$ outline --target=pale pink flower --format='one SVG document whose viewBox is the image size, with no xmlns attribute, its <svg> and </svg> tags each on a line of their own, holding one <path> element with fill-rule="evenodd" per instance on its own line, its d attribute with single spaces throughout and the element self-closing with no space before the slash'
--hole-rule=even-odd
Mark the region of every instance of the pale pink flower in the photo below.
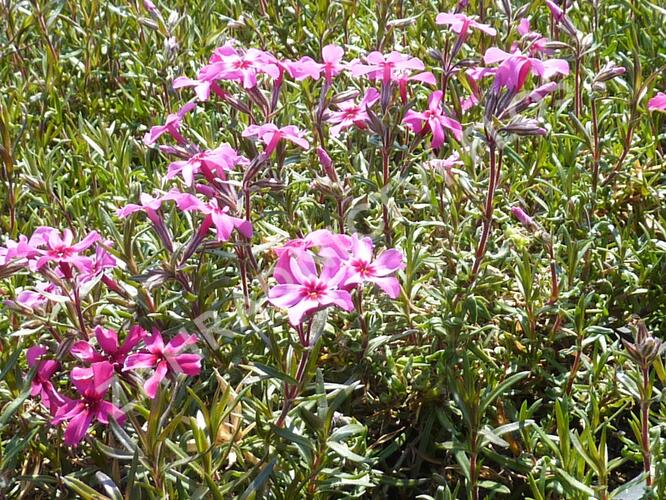
<svg viewBox="0 0 666 500">
<path fill-rule="evenodd" d="M 452 30 L 462 38 L 466 37 L 467 34 L 470 27 L 477 29 L 491 36 L 496 36 L 496 30 L 488 25 L 489 24 L 480 23 L 464 14 L 439 13 L 436 18 L 436 23 L 440 25 L 450 25 Z"/>
<path fill-rule="evenodd" d="M 230 209 L 228 206 L 220 206 L 218 200 L 214 198 L 209 201 L 204 202 L 191 195 L 185 195 L 178 200 L 178 209 L 185 211 L 199 211 L 207 216 L 202 225 L 206 227 L 216 226 L 216 241 L 227 241 L 230 237 L 233 230 L 235 229 L 248 238 L 252 238 L 253 230 L 251 222 L 246 220 L 229 215 Z"/>
<path fill-rule="evenodd" d="M 275 150 L 279 142 L 284 139 L 293 143 L 304 149 L 309 148 L 309 143 L 304 136 L 306 134 L 295 126 L 291 125 L 279 128 L 273 123 L 267 123 L 262 125 L 249 125 L 242 133 L 242 137 L 257 137 L 266 145 L 264 153 L 268 156 Z"/>
<path fill-rule="evenodd" d="M 50 228 L 51 230 L 44 242 L 45 249 L 38 249 L 40 256 L 36 263 L 36 269 L 40 270 L 49 263 L 54 263 L 60 265 L 60 268 L 67 274 L 66 270 L 71 265 L 75 266 L 81 272 L 89 271 L 92 265 L 91 259 L 80 254 L 96 243 L 101 240 L 101 236 L 95 231 L 91 231 L 84 239 L 77 243 L 73 243 L 73 235 L 70 229 L 66 229 L 61 233 L 57 229 Z"/>
<path fill-rule="evenodd" d="M 425 67 L 424 63 L 419 59 L 415 57 L 395 51 L 385 55 L 377 51 L 373 51 L 366 56 L 366 63 L 363 64 L 357 61 L 350 63 L 349 67 L 353 76 L 358 76 L 367 75 L 372 79 L 381 79 L 385 85 L 393 80 L 396 73 L 399 72 L 423 71 Z"/>
<path fill-rule="evenodd" d="M 395 299 L 400 293 L 400 285 L 398 279 L 391 275 L 404 268 L 403 255 L 396 249 L 385 249 L 376 259 L 373 254 L 373 242 L 368 236 L 362 238 L 354 234 L 351 239 L 351 250 L 349 259 L 345 264 L 348 269 L 348 273 L 344 280 L 344 286 L 361 284 L 367 282 L 375 284 L 388 294 L 390 298 Z"/>
<path fill-rule="evenodd" d="M 229 80 L 239 82 L 246 90 L 257 86 L 257 75 L 261 73 L 266 74 L 275 80 L 281 77 L 282 71 L 276 58 L 267 52 L 256 49 L 249 49 L 245 51 L 239 51 L 229 43 L 215 50 L 208 65 L 204 66 L 199 72 L 198 81 Z"/>
</svg>

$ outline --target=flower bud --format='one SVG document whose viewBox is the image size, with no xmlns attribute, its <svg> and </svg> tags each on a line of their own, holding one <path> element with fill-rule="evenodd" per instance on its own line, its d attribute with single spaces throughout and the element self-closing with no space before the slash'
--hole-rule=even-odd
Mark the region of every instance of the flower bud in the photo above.
<svg viewBox="0 0 666 500">
<path fill-rule="evenodd" d="M 511 206 L 511 211 L 514 216 L 520 222 L 528 229 L 532 230 L 536 228 L 537 226 L 533 219 L 519 206 Z"/>
<path fill-rule="evenodd" d="M 617 65 L 612 61 L 607 63 L 595 77 L 593 82 L 598 83 L 605 82 L 622 75 L 626 72 L 626 68 Z"/>
<path fill-rule="evenodd" d="M 537 120 L 531 119 L 518 118 L 511 123 L 499 130 L 502 132 L 523 136 L 539 136 L 546 135 L 547 131 L 546 129 L 540 126 L 541 125 Z"/>
</svg>

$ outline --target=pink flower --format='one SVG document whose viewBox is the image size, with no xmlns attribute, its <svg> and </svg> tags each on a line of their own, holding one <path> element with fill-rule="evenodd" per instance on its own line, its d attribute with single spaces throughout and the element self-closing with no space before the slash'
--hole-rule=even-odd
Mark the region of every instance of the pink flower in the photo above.
<svg viewBox="0 0 666 500">
<path fill-rule="evenodd" d="M 230 237 L 233 230 L 236 229 L 247 238 L 251 238 L 253 233 L 252 225 L 249 221 L 229 215 L 230 210 L 228 206 L 221 207 L 217 199 L 214 198 L 207 202 L 203 202 L 194 196 L 190 195 L 185 195 L 178 200 L 178 209 L 185 211 L 198 211 L 208 216 L 203 224 L 206 229 L 214 225 L 216 229 L 216 238 L 218 242 L 223 241 L 227 241 Z"/>
<path fill-rule="evenodd" d="M 289 260 L 289 270 L 294 279 L 294 283 L 285 283 L 274 286 L 269 292 L 269 302 L 278 307 L 287 309 L 289 320 L 292 325 L 300 324 L 304 316 L 319 309 L 335 305 L 347 311 L 353 310 L 353 304 L 350 293 L 339 288 L 343 279 L 345 278 L 346 270 L 338 259 L 328 259 L 319 274 L 312 254 L 305 251 L 300 251 L 291 256 Z"/>
<path fill-rule="evenodd" d="M 440 25 L 449 25 L 454 32 L 458 34 L 463 39 L 467 34 L 470 27 L 477 29 L 491 36 L 496 36 L 496 30 L 487 24 L 480 23 L 469 17 L 463 14 L 439 13 L 436 18 L 436 23 Z"/>
<path fill-rule="evenodd" d="M 370 119 L 366 110 L 379 100 L 380 94 L 376 89 L 371 87 L 365 93 L 361 101 L 357 104 L 351 99 L 337 104 L 338 111 L 329 112 L 327 120 L 330 124 L 335 124 L 330 128 L 330 132 L 333 137 L 337 137 L 344 130 L 354 125 L 361 129 L 365 128 L 366 122 Z"/>
<path fill-rule="evenodd" d="M 146 333 L 141 327 L 135 325 L 130 330 L 122 344 L 119 344 L 118 336 L 117 332 L 111 329 L 106 329 L 101 326 L 95 328 L 95 335 L 100 352 L 94 349 L 89 342 L 83 341 L 79 341 L 73 344 L 70 353 L 84 362 L 91 363 L 106 361 L 110 362 L 117 371 L 121 371 L 124 362 L 128 354 L 139 342 Z"/>
<path fill-rule="evenodd" d="M 395 299 L 400 293 L 400 285 L 397 279 L 390 275 L 404 268 L 403 257 L 399 251 L 394 249 L 385 250 L 375 259 L 373 255 L 373 241 L 368 237 L 361 238 L 353 234 L 351 241 L 351 254 L 346 264 L 349 271 L 344 281 L 345 286 L 360 284 L 366 282 L 374 283 L 388 294 L 390 298 Z"/>
<path fill-rule="evenodd" d="M 241 83 L 246 90 L 256 87 L 258 73 L 264 73 L 277 80 L 282 73 L 277 60 L 270 53 L 255 49 L 250 49 L 244 52 L 240 52 L 229 43 L 215 50 L 209 64 L 201 69 L 198 76 L 199 81 L 229 80 Z"/>
<path fill-rule="evenodd" d="M 284 65 L 291 76 L 297 80 L 302 80 L 309 77 L 317 80 L 323 71 L 326 82 L 330 84 L 335 76 L 336 76 L 344 70 L 345 66 L 342 62 L 342 58 L 344 55 L 344 50 L 337 45 L 329 44 L 322 49 L 322 63 L 318 63 L 311 58 L 306 56 L 295 62 L 290 61 L 286 61 Z"/>
<path fill-rule="evenodd" d="M 381 78 L 384 84 L 387 84 L 393 80 L 396 72 L 413 71 L 423 71 L 425 66 L 420 59 L 394 51 L 386 55 L 384 55 L 377 51 L 374 51 L 366 56 L 366 64 L 362 64 L 356 61 L 352 62 L 349 66 L 353 76 L 361 76 L 367 74 L 370 79 L 377 79 Z"/>
<path fill-rule="evenodd" d="M 125 361 L 123 370 L 127 371 L 142 368 L 155 368 L 155 372 L 144 384 L 144 389 L 148 397 L 152 399 L 156 396 L 160 383 L 168 373 L 178 374 L 183 373 L 189 376 L 198 376 L 201 370 L 201 356 L 193 353 L 182 353 L 181 351 L 187 347 L 196 344 L 196 339 L 194 335 L 189 335 L 184 332 L 179 333 L 169 343 L 165 345 L 161 334 L 157 329 L 153 328 L 152 334 L 144 339 L 146 350 L 128 356 Z"/>
<path fill-rule="evenodd" d="M 160 125 L 151 127 L 150 131 L 145 134 L 143 140 L 144 144 L 149 146 L 155 143 L 159 137 L 166 133 L 170 134 L 171 136 L 181 144 L 186 142 L 184 138 L 179 131 L 181 122 L 186 114 L 196 107 L 196 103 L 190 102 L 185 105 L 176 113 L 169 114 L 164 125 Z"/>
<path fill-rule="evenodd" d="M 170 179 L 174 178 L 177 174 L 181 174 L 186 184 L 190 186 L 193 184 L 194 176 L 202 171 L 210 177 L 214 176 L 222 180 L 226 180 L 226 172 L 232 170 L 237 165 L 245 165 L 250 162 L 244 156 L 240 155 L 231 147 L 227 144 L 222 144 L 218 148 L 198 153 L 186 160 L 172 162 L 169 166 L 166 178 Z"/>
<path fill-rule="evenodd" d="M 27 350 L 26 355 L 29 368 L 36 368 L 35 375 L 31 383 L 31 397 L 39 395 L 42 403 L 49 411 L 53 415 L 60 406 L 65 404 L 66 400 L 63 396 L 59 394 L 53 385 L 51 379 L 60 366 L 60 363 L 54 360 L 41 360 L 40 358 L 49 351 L 46 347 L 37 345 L 32 347 Z"/>
<path fill-rule="evenodd" d="M 75 447 L 82 440 L 91 424 L 95 421 L 108 424 L 111 416 L 121 424 L 126 420 L 123 412 L 118 407 L 103 399 L 113 380 L 114 370 L 113 366 L 107 361 L 94 363 L 88 368 L 74 368 L 71 373 L 71 380 L 81 398 L 77 400 L 71 400 L 59 407 L 52 421 L 55 426 L 64 421 L 70 421 L 64 433 L 65 443 Z"/>
<path fill-rule="evenodd" d="M 452 153 L 448 158 L 444 159 L 433 159 L 428 161 L 425 165 L 433 170 L 437 171 L 443 174 L 449 173 L 454 166 L 463 165 L 463 163 L 460 159 L 458 153 Z"/>
<path fill-rule="evenodd" d="M 25 260 L 31 259 L 39 255 L 39 250 L 35 246 L 39 243 L 43 243 L 43 240 L 31 242 L 26 236 L 20 234 L 18 241 L 8 240 L 5 247 L 0 247 L 0 266 L 6 265 L 12 262 L 21 261 L 25 263 Z M 51 228 L 46 228 L 50 230 Z"/>
<path fill-rule="evenodd" d="M 435 91 L 430 95 L 428 110 L 421 112 L 417 112 L 410 110 L 407 112 L 402 122 L 404 123 L 417 134 L 429 130 L 432 134 L 431 146 L 435 149 L 439 148 L 444 142 L 446 128 L 459 142 L 462 138 L 462 127 L 460 123 L 446 115 L 441 106 L 441 102 L 443 95 L 442 91 Z"/>
<path fill-rule="evenodd" d="M 351 238 L 343 234 L 334 234 L 330 231 L 325 229 L 321 229 L 308 234 L 304 238 L 291 240 L 281 247 L 274 250 L 278 258 L 273 275 L 279 284 L 290 283 L 295 283 L 296 279 L 291 271 L 291 265 L 290 261 L 292 257 L 297 256 L 303 251 L 314 251 L 319 258 L 344 261 L 348 259 L 351 246 Z"/>
<path fill-rule="evenodd" d="M 333 78 L 342 72 L 345 66 L 342 62 L 342 59 L 344 55 L 344 49 L 341 47 L 333 44 L 329 44 L 322 48 L 323 69 L 322 68 L 326 81 L 330 84 Z"/>
<path fill-rule="evenodd" d="M 666 111 L 666 93 L 662 92 L 658 92 L 654 97 L 649 100 L 648 105 L 648 110 L 653 111 L 653 110 L 662 111 Z"/>
<path fill-rule="evenodd" d="M 69 229 L 65 229 L 62 233 L 55 229 L 50 228 L 51 230 L 44 242 L 46 249 L 39 249 L 40 257 L 37 261 L 35 269 L 40 270 L 50 262 L 58 264 L 68 278 L 70 265 L 72 265 L 82 272 L 91 270 L 92 262 L 90 258 L 81 256 L 80 253 L 84 251 L 96 243 L 101 240 L 101 236 L 95 231 L 90 232 L 84 239 L 73 245 L 73 234 Z"/>
<path fill-rule="evenodd" d="M 489 64 L 500 63 L 495 76 L 494 87 L 497 90 L 503 86 L 513 91 L 519 91 L 523 86 L 528 75 L 532 73 L 542 77 L 548 79 L 558 74 L 567 75 L 569 72 L 569 67 L 567 61 L 560 59 L 541 60 L 521 54 L 519 50 L 512 53 L 508 53 L 496 47 L 491 47 L 486 52 L 484 56 L 484 63 Z"/>
<path fill-rule="evenodd" d="M 295 126 L 291 125 L 279 128 L 273 123 L 268 123 L 261 125 L 249 125 L 242 133 L 242 137 L 258 137 L 266 146 L 264 153 L 268 156 L 275 150 L 279 142 L 283 139 L 288 140 L 304 149 L 309 148 L 309 143 L 304 137 L 304 132 L 299 129 Z"/>
<path fill-rule="evenodd" d="M 533 55 L 541 53 L 545 54 L 553 52 L 545 47 L 549 40 L 538 33 L 530 30 L 530 20 L 527 18 L 521 18 L 517 28 L 518 33 L 526 40 L 529 42 L 529 52 Z M 512 50 L 515 50 L 516 46 L 515 43 Z"/>
<path fill-rule="evenodd" d="M 298 81 L 303 80 L 307 78 L 311 78 L 315 80 L 318 80 L 320 76 L 322 68 L 320 64 L 313 60 L 311 57 L 306 56 L 296 61 L 285 61 L 283 64 L 292 78 Z"/>
<path fill-rule="evenodd" d="M 210 97 L 211 89 L 219 96 L 222 97 L 226 96 L 224 92 L 214 80 L 192 79 L 185 76 L 175 78 L 172 85 L 175 90 L 187 87 L 193 87 L 198 99 L 201 101 L 207 101 Z"/>
</svg>

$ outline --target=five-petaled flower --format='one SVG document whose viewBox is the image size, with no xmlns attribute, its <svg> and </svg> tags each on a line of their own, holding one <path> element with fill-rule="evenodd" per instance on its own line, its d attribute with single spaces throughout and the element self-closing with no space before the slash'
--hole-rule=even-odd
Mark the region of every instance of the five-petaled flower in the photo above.
<svg viewBox="0 0 666 500">
<path fill-rule="evenodd" d="M 94 331 L 98 346 L 101 351 L 95 350 L 93 346 L 88 342 L 84 341 L 78 341 L 73 344 L 70 353 L 84 362 L 91 363 L 106 361 L 110 362 L 114 367 L 116 371 L 121 371 L 126 358 L 130 352 L 141 340 L 145 332 L 140 326 L 136 325 L 131 327 L 125 339 L 121 344 L 118 339 L 118 335 L 115 330 L 103 328 L 102 326 L 97 326 Z"/>
<path fill-rule="evenodd" d="M 111 417 L 120 423 L 124 423 L 125 415 L 120 409 L 110 402 L 104 399 L 106 393 L 112 382 L 115 371 L 113 365 L 107 361 L 93 363 L 89 368 L 77 367 L 72 370 L 70 379 L 72 383 L 81 397 L 80 399 L 67 401 L 58 408 L 52 421 L 55 426 L 64 421 L 70 421 L 64 433 L 64 444 L 75 446 L 82 440 L 91 424 L 96 420 L 107 425 Z"/>
<path fill-rule="evenodd" d="M 403 119 L 404 123 L 417 134 L 429 130 L 432 134 L 432 139 L 431 144 L 432 148 L 437 149 L 443 144 L 445 136 L 445 129 L 449 131 L 458 141 L 462 140 L 462 127 L 460 123 L 454 119 L 446 115 L 441 106 L 443 95 L 442 91 L 435 91 L 430 95 L 428 109 L 422 112 L 418 112 L 411 110 L 408 111 Z"/>
<path fill-rule="evenodd" d="M 365 93 L 362 99 L 358 104 L 352 99 L 338 103 L 337 105 L 338 111 L 332 111 L 328 114 L 327 121 L 334 125 L 330 128 L 330 132 L 333 137 L 337 137 L 344 130 L 354 125 L 362 129 L 366 127 L 366 123 L 369 119 L 367 110 L 380 99 L 380 94 L 376 89 L 371 87 Z"/>
<path fill-rule="evenodd" d="M 345 285 L 355 285 L 369 282 L 378 286 L 393 299 L 397 298 L 400 292 L 400 283 L 392 274 L 404 268 L 403 257 L 401 252 L 395 249 L 384 250 L 376 259 L 373 255 L 373 244 L 371 238 L 354 235 L 351 238 L 351 250 L 349 260 L 345 263 L 349 271 L 344 281 Z"/>
<path fill-rule="evenodd" d="M 338 259 L 327 259 L 323 265 L 321 271 L 318 271 L 314 258 L 308 251 L 296 251 L 290 255 L 285 264 L 289 266 L 287 271 L 283 274 L 292 278 L 291 282 L 280 283 L 272 288 L 269 292 L 269 301 L 275 306 L 287 309 L 289 320 L 292 325 L 299 325 L 306 315 L 322 308 L 335 305 L 347 311 L 353 310 L 353 304 L 350 293 L 340 287 L 346 275 L 347 270 Z"/>
<path fill-rule="evenodd" d="M 133 370 L 143 368 L 154 368 L 155 372 L 143 385 L 146 395 L 151 399 L 155 398 L 160 384 L 168 373 L 177 374 L 183 373 L 189 376 L 198 376 L 201 370 L 201 356 L 195 353 L 187 353 L 181 352 L 187 347 L 196 344 L 196 337 L 183 332 L 179 333 L 165 345 L 161 333 L 154 327 L 151 335 L 144 336 L 145 350 L 129 355 L 125 360 L 123 371 Z"/>
<path fill-rule="evenodd" d="M 285 139 L 305 149 L 309 148 L 309 142 L 304 138 L 305 133 L 295 126 L 291 125 L 279 128 L 274 123 L 267 123 L 262 125 L 250 125 L 242 133 L 242 137 L 258 137 L 266 146 L 264 151 L 266 156 L 270 156 L 281 140 Z"/>
<path fill-rule="evenodd" d="M 454 32 L 458 34 L 460 38 L 465 38 L 470 28 L 475 28 L 491 36 L 496 36 L 496 30 L 487 24 L 481 23 L 463 14 L 439 13 L 436 18 L 436 23 L 440 25 L 449 25 Z"/>
</svg>

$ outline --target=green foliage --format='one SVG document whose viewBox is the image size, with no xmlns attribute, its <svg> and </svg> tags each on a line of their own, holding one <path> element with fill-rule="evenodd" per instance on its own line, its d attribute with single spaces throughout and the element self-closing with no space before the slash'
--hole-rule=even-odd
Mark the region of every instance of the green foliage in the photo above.
<svg viewBox="0 0 666 500">
<path fill-rule="evenodd" d="M 566 78 L 559 96 L 537 106 L 549 131 L 547 138 L 522 138 L 506 146 L 489 247 L 477 280 L 469 287 L 488 177 L 486 150 L 448 176 L 424 168 L 429 152 L 422 150 L 397 155 L 388 192 L 382 192 L 381 161 L 374 138 L 335 143 L 331 153 L 351 185 L 352 229 L 369 232 L 380 225 L 382 203 L 387 202 L 393 223 L 393 244 L 406 254 L 401 297 L 394 302 L 369 294 L 365 308 L 369 337 L 365 346 L 359 317 L 330 314 L 311 348 L 301 392 L 279 427 L 285 387 L 298 385 L 296 370 L 305 352 L 291 337 L 283 317 L 265 302 L 264 274 L 257 276 L 251 291 L 255 309 L 246 313 L 233 289 L 239 287 L 235 256 L 218 249 L 201 256 L 196 274 L 206 292 L 196 297 L 173 285 L 158 293 L 155 311 L 137 320 L 193 329 L 197 311 L 211 311 L 222 335 L 207 351 L 202 377 L 163 388 L 155 400 L 133 402 L 131 430 L 112 424 L 109 432 L 98 432 L 78 449 L 66 448 L 45 409 L 28 397 L 32 376 L 22 355 L 42 334 L 9 310 L 0 312 L 0 492 L 11 498 L 336 498 L 340 497 L 473 498 L 476 490 L 485 498 L 608 498 L 628 492 L 638 499 L 645 488 L 639 408 L 643 381 L 620 341 L 632 314 L 640 315 L 657 338 L 666 336 L 666 119 L 646 112 L 646 98 L 666 85 L 666 10 L 658 3 L 604 0 L 573 3 L 570 14 L 579 31 L 593 34 L 588 51 L 581 56 L 583 105 L 578 117 L 573 111 L 574 78 Z M 175 76 L 193 75 L 214 49 L 230 37 L 292 59 L 317 55 L 327 43 L 345 44 L 351 59 L 373 49 L 401 49 L 432 63 L 427 49 L 442 49 L 446 32 L 433 24 L 436 12 L 453 10 L 452 2 L 344 0 L 176 1 L 159 3 L 165 23 L 149 18 L 141 2 L 0 1 L 0 233 L 12 238 L 41 226 L 95 228 L 109 237 L 137 287 L 158 278 L 148 272 L 165 257 L 147 223 L 114 218 L 115 209 L 160 185 L 167 161 L 139 141 L 147 129 L 177 107 L 180 98 L 169 85 Z M 309 186 L 321 170 L 313 152 L 283 159 L 282 190 L 267 193 L 255 207 L 262 239 L 254 242 L 260 269 L 266 269 L 270 245 L 301 231 L 336 227 L 335 203 Z M 646 495 L 666 497 L 666 408 L 662 396 L 666 372 L 658 359 L 650 383 L 649 437 L 652 449 L 654 485 Z M 503 8 L 487 5 L 487 21 L 497 26 L 531 14 L 534 29 L 548 34 L 548 10 L 536 0 Z M 202 144 L 216 145 L 220 129 L 239 143 L 238 116 L 221 110 L 197 126 Z M 318 94 L 312 83 L 303 82 L 303 100 L 283 103 L 282 115 L 311 131 Z M 140 293 L 135 305 L 95 302 L 87 316 L 120 324 L 147 308 Z M 609 59 L 627 67 L 626 74 L 597 90 L 590 86 L 595 74 Z M 510 207 L 518 204 L 535 217 L 541 229 L 531 233 L 511 217 Z M 592 102 L 597 105 L 600 183 L 593 191 L 594 153 Z M 0 283 L 0 297 L 9 297 L 26 280 L 22 275 Z M 194 231 L 188 221 L 172 217 L 173 229 L 186 237 Z M 557 50 L 574 65 L 575 48 Z M 558 294 L 553 298 L 551 264 L 556 270 Z M 455 80 L 452 91 L 464 94 L 464 81 Z M 467 11 L 478 12 L 482 2 L 471 0 Z M 508 49 L 515 34 L 497 42 Z"/>
</svg>

